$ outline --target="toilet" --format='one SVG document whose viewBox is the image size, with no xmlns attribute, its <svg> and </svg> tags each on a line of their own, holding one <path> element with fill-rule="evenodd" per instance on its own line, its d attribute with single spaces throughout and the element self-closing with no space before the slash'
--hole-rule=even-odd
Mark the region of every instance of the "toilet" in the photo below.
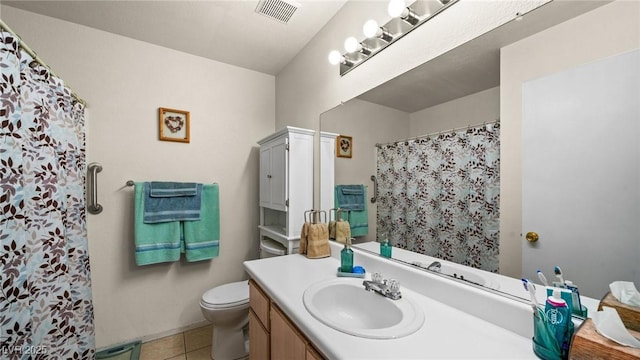
<svg viewBox="0 0 640 360">
<path fill-rule="evenodd" d="M 243 359 L 248 356 L 248 324 L 249 302 L 249 286 L 247 280 L 224 284 L 206 291 L 202 296 L 200 303 L 201 311 L 205 318 L 213 324 L 213 333 L 211 358 L 217 360 L 226 360 Z M 281 244 L 265 237 L 260 243 L 260 258 L 286 255 L 286 248 Z"/>
</svg>

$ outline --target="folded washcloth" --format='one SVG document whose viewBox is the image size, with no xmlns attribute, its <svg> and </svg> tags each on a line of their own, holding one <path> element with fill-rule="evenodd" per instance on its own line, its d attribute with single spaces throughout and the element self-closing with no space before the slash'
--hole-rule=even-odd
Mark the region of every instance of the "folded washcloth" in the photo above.
<svg viewBox="0 0 640 360">
<path fill-rule="evenodd" d="M 211 259 L 219 255 L 220 227 L 219 196 L 219 188 L 218 184 L 206 184 L 201 186 L 202 206 L 200 212 L 202 218 L 198 221 L 186 221 L 182 222 L 184 238 L 184 251 L 186 260 L 190 262 Z"/>
<path fill-rule="evenodd" d="M 152 181 L 150 184 L 150 197 L 169 197 L 192 196 L 196 196 L 198 192 L 198 184 L 194 183 L 166 182 L 161 182 Z"/>
<path fill-rule="evenodd" d="M 343 210 L 360 211 L 364 210 L 366 207 L 366 194 L 365 190 L 364 185 L 336 185 L 336 193 L 338 200 L 339 207 Z"/>
<path fill-rule="evenodd" d="M 308 231 L 307 243 L 306 256 L 311 259 L 329 257 L 331 253 L 328 234 L 328 227 L 326 223 L 317 223 L 315 224 L 309 224 Z"/>
<path fill-rule="evenodd" d="M 200 220 L 200 216 L 202 192 L 202 184 L 195 184 L 195 195 L 190 196 L 154 197 L 151 196 L 151 183 L 146 182 L 145 185 L 145 201 L 144 222 L 149 224 L 154 223 L 177 221 L 196 221 Z M 158 188 L 155 192 L 165 193 L 164 189 Z M 170 184 L 178 185 L 178 183 L 167 183 L 167 186 L 171 186 Z M 161 182 L 154 182 L 156 188 Z"/>
<path fill-rule="evenodd" d="M 343 194 L 348 195 L 363 195 L 364 193 L 363 188 L 362 190 L 362 185 L 345 185 L 347 186 L 343 186 L 341 190 Z"/>
<path fill-rule="evenodd" d="M 145 202 L 145 189 L 146 187 L 144 183 L 135 183 L 134 198 L 134 231 L 135 253 L 136 264 L 140 266 L 150 264 L 175 261 L 179 260 L 180 256 L 180 243 L 181 235 L 179 222 L 169 222 L 153 224 L 148 224 L 144 223 L 143 218 Z"/>
</svg>

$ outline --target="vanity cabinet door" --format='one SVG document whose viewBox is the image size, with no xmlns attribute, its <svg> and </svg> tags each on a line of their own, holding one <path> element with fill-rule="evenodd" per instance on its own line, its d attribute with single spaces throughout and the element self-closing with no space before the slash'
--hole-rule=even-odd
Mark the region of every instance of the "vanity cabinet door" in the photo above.
<svg viewBox="0 0 640 360">
<path fill-rule="evenodd" d="M 250 360 L 269 360 L 270 351 L 269 346 L 270 339 L 269 334 L 253 311 L 254 310 L 249 310 L 249 348 L 250 352 L 249 356 Z"/>
<path fill-rule="evenodd" d="M 274 359 L 301 360 L 306 360 L 306 342 L 304 338 L 285 317 L 278 308 L 272 305 L 270 314 L 271 328 L 271 358 Z"/>
<path fill-rule="evenodd" d="M 269 313 L 270 301 L 268 297 L 259 287 L 253 280 L 249 280 L 250 302 L 250 307 L 254 314 L 261 323 L 266 330 L 269 331 Z"/>
</svg>

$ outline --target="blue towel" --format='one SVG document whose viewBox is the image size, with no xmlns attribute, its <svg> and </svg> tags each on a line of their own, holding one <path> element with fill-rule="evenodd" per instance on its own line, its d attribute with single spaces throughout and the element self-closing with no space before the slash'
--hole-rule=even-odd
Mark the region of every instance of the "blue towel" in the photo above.
<svg viewBox="0 0 640 360">
<path fill-rule="evenodd" d="M 196 196 L 198 193 L 198 187 L 196 183 L 163 182 L 155 182 L 153 180 L 150 184 L 150 197 L 171 197 L 192 196 Z"/>
<path fill-rule="evenodd" d="M 364 187 L 364 185 L 336 185 L 336 194 L 338 199 L 339 207 L 344 210 L 350 210 L 361 211 L 366 209 L 366 197 Z"/>
<path fill-rule="evenodd" d="M 173 190 L 179 189 L 173 193 L 184 192 L 180 187 L 176 187 L 178 183 L 165 183 L 169 187 L 157 188 L 159 183 L 155 181 L 154 186 L 156 187 L 155 192 L 166 195 L 162 197 L 151 197 L 151 183 L 146 182 L 145 185 L 145 201 L 144 222 L 148 224 L 165 222 L 180 221 L 196 221 L 200 220 L 202 184 L 195 184 L 195 195 L 191 196 L 175 196 L 167 197 L 167 188 L 173 186 Z"/>
<path fill-rule="evenodd" d="M 368 211 L 367 206 L 363 204 L 363 210 L 348 210 L 348 221 L 350 225 L 351 235 L 353 237 L 364 236 L 368 234 Z M 339 187 L 350 186 L 359 186 L 363 194 L 361 194 L 362 198 L 366 199 L 366 187 L 363 185 L 339 185 L 335 187 L 334 196 L 335 206 L 341 209 L 345 209 L 343 202 L 342 204 L 340 194 L 344 194 Z M 349 191 L 353 190 L 351 187 Z M 358 189 L 354 190 L 358 191 Z"/>
<path fill-rule="evenodd" d="M 201 221 L 186 221 L 182 223 L 184 238 L 184 251 L 186 260 L 190 262 L 211 259 L 219 255 L 220 227 L 219 196 L 219 188 L 218 184 L 207 184 L 202 187 L 202 196 Z"/>
<path fill-rule="evenodd" d="M 143 218 L 146 194 L 145 191 L 146 187 L 144 183 L 135 183 L 134 223 L 135 258 L 137 266 L 158 263 L 175 261 L 179 260 L 181 247 L 181 234 L 179 222 L 171 222 L 152 224 L 148 224 L 144 223 Z"/>
</svg>

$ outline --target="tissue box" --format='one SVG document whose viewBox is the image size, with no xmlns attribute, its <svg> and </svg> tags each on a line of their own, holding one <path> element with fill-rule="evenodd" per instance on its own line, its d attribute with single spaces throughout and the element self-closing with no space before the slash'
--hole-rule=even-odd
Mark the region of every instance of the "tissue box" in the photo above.
<svg viewBox="0 0 640 360">
<path fill-rule="evenodd" d="M 640 358 L 640 349 L 637 349 L 621 345 L 597 333 L 594 322 L 590 318 L 585 320 L 576 332 L 572 341 L 569 353 L 569 359 L 583 360 L 584 359 L 629 359 Z M 629 330 L 629 333 L 636 338 L 640 338 L 640 332 Z"/>
<path fill-rule="evenodd" d="M 636 331 L 640 331 L 640 308 L 624 304 L 620 302 L 609 292 L 607 293 L 599 303 L 598 310 L 601 311 L 603 306 L 615 308 L 619 315 L 622 321 L 626 328 Z"/>
</svg>

